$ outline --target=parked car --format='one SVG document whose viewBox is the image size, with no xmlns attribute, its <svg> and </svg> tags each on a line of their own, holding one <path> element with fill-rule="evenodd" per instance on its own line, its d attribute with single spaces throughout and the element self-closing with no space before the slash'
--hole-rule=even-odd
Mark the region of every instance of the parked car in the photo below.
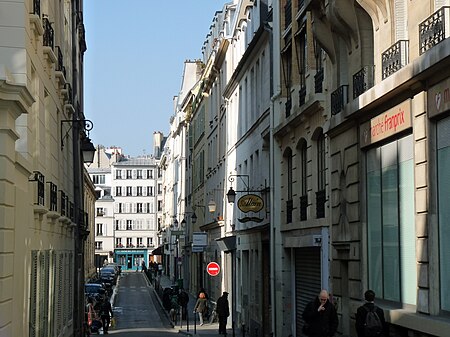
<svg viewBox="0 0 450 337">
<path fill-rule="evenodd" d="M 85 296 L 93 299 L 95 304 L 94 303 L 94 307 L 96 303 L 101 303 L 105 297 L 106 291 L 106 290 L 102 284 L 94 283 L 89 283 L 85 284 Z"/>
<path fill-rule="evenodd" d="M 111 286 L 116 284 L 116 281 L 117 277 L 115 273 L 114 269 L 110 268 L 101 268 L 99 274 L 99 279 L 103 282 L 107 284 L 109 283 Z"/>
</svg>

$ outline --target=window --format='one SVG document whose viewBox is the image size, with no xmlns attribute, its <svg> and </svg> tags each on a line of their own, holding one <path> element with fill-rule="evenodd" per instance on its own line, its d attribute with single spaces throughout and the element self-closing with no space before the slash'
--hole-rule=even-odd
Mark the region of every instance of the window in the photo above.
<svg viewBox="0 0 450 337">
<path fill-rule="evenodd" d="M 122 170 L 118 169 L 116 171 L 116 177 L 115 175 L 116 179 L 120 180 L 121 178 L 122 180 Z"/>
<path fill-rule="evenodd" d="M 153 245 L 153 238 L 149 237 L 148 239 L 147 237 L 147 247 L 152 247 Z"/>
<path fill-rule="evenodd" d="M 115 228 L 116 230 L 120 230 L 120 221 L 119 220 L 115 220 Z"/>
<path fill-rule="evenodd" d="M 96 225 L 96 236 L 102 236 L 103 234 L 103 224 L 100 223 Z"/>
<path fill-rule="evenodd" d="M 95 249 L 98 250 L 102 250 L 103 244 L 101 241 L 96 241 L 95 244 Z"/>
<path fill-rule="evenodd" d="M 284 155 L 286 178 L 285 177 L 286 203 L 286 223 L 292 223 L 293 203 L 293 170 L 292 155 L 292 151 L 289 147 L 285 151 Z"/>
<path fill-rule="evenodd" d="M 117 186 L 116 189 L 116 196 L 122 196 L 122 188 L 121 186 Z"/>
<path fill-rule="evenodd" d="M 325 135 L 321 132 L 317 140 L 317 164 L 318 182 L 316 196 L 316 218 L 325 218 L 325 210 L 326 194 L 325 190 L 326 180 L 326 165 L 325 158 L 326 154 L 325 145 Z"/>
<path fill-rule="evenodd" d="M 100 207 L 98 207 L 96 212 L 97 216 L 104 216 L 105 214 L 104 208 Z"/>
<path fill-rule="evenodd" d="M 138 237 L 137 240 L 137 247 L 143 247 L 143 243 L 141 242 L 143 242 L 142 237 Z"/>
<path fill-rule="evenodd" d="M 367 212 L 368 272 L 369 288 L 374 290 L 378 297 L 387 300 L 415 305 L 416 301 L 417 267 L 415 249 L 414 190 L 413 139 L 411 135 L 394 142 L 369 150 L 366 155 Z"/>
<path fill-rule="evenodd" d="M 123 204 L 122 203 L 118 203 L 118 213 L 123 213 Z"/>
<path fill-rule="evenodd" d="M 134 247 L 132 243 L 132 238 L 128 238 L 126 239 L 127 243 L 127 248 L 129 248 Z"/>
<path fill-rule="evenodd" d="M 93 175 L 93 183 L 96 184 L 105 184 L 105 175 Z"/>
<path fill-rule="evenodd" d="M 162 201 L 159 200 L 158 203 L 158 211 L 162 211 Z"/>
<path fill-rule="evenodd" d="M 137 195 L 138 196 L 142 196 L 142 186 L 138 186 L 137 189 L 137 193 L 136 191 Z"/>
<path fill-rule="evenodd" d="M 134 229 L 132 227 L 132 220 L 126 220 L 126 230 L 130 230 Z"/>
<path fill-rule="evenodd" d="M 149 169 L 148 171 L 147 169 L 147 179 L 153 179 L 153 170 Z"/>
<path fill-rule="evenodd" d="M 126 196 L 132 196 L 132 188 L 131 186 L 127 186 L 126 189 Z"/>
<path fill-rule="evenodd" d="M 302 139 L 298 145 L 298 149 L 300 176 L 300 221 L 304 221 L 307 220 L 307 208 L 308 204 L 307 195 L 307 145 L 306 140 Z"/>
<path fill-rule="evenodd" d="M 153 213 L 153 207 L 150 206 L 154 204 L 146 203 L 146 213 Z"/>
<path fill-rule="evenodd" d="M 139 213 L 143 213 L 143 204 L 141 203 L 137 203 L 137 207 L 136 212 Z"/>
<path fill-rule="evenodd" d="M 137 179 L 142 179 L 142 170 L 138 169 L 137 172 Z"/>
<path fill-rule="evenodd" d="M 116 248 L 122 248 L 123 246 L 122 242 L 122 238 L 116 238 L 115 241 Z"/>
<path fill-rule="evenodd" d="M 153 186 L 147 186 L 147 196 L 152 196 L 154 195 L 153 192 L 154 194 L 153 190 Z"/>
<path fill-rule="evenodd" d="M 158 186 L 158 195 L 162 194 L 162 184 L 159 183 Z"/>
<path fill-rule="evenodd" d="M 132 170 L 126 170 L 126 179 L 132 179 Z"/>
<path fill-rule="evenodd" d="M 450 290 L 447 285 L 450 278 L 450 244 L 450 228 L 449 224 L 450 214 L 450 195 L 448 191 L 450 190 L 450 136 L 450 118 L 445 118 L 438 123 L 437 130 L 437 171 L 438 177 L 437 181 L 438 199 L 438 213 L 439 235 L 439 245 L 440 277 L 441 285 L 440 290 L 441 310 L 450 311 Z"/>
</svg>

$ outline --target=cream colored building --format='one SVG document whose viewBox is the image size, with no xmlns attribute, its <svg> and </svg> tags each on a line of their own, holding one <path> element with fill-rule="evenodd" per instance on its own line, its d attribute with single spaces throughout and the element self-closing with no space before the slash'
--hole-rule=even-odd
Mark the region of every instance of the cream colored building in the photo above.
<svg viewBox="0 0 450 337">
<path fill-rule="evenodd" d="M 82 87 L 82 55 L 86 49 L 82 12 L 82 1 L 25 0 L 21 1 L 0 1 L 0 130 L 0 259 L 0 335 L 5 337 L 28 336 L 81 336 L 81 325 L 84 314 L 84 303 L 83 284 L 84 280 L 83 261 L 77 257 L 82 255 L 87 213 L 92 207 L 92 196 L 84 202 L 84 178 L 81 157 L 80 138 L 86 135 L 83 130 Z"/>
</svg>

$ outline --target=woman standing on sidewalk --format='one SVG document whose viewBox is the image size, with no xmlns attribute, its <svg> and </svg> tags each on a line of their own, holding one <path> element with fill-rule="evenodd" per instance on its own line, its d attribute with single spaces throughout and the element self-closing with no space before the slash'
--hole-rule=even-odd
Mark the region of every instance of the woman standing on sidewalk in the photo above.
<svg viewBox="0 0 450 337">
<path fill-rule="evenodd" d="M 207 301 L 206 296 L 204 292 L 201 292 L 198 298 L 194 308 L 194 313 L 196 313 L 196 311 L 199 315 L 200 326 L 204 325 L 203 320 L 203 315 L 207 310 Z"/>
</svg>

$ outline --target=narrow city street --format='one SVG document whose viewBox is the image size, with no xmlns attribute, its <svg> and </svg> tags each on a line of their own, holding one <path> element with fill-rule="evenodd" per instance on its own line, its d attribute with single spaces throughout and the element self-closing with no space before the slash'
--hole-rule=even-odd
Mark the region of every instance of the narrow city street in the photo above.
<svg viewBox="0 0 450 337">
<path fill-rule="evenodd" d="M 160 337 L 171 336 L 178 334 L 178 330 L 173 328 L 159 304 L 153 289 L 148 283 L 143 273 L 130 272 L 128 273 L 122 273 L 117 289 L 113 307 L 116 324 L 114 328 L 110 328 L 109 334 L 121 337 L 138 337 L 149 336 Z"/>
</svg>

